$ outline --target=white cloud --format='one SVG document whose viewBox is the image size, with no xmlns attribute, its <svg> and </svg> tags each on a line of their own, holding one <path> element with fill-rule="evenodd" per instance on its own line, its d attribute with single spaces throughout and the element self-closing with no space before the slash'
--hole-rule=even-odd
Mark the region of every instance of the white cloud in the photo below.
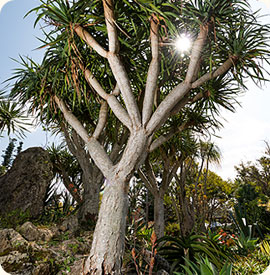
<svg viewBox="0 0 270 275">
<path fill-rule="evenodd" d="M 270 6 L 270 0 L 259 0 L 261 1 L 267 5 L 269 8 Z"/>
<path fill-rule="evenodd" d="M 3 7 L 7 2 L 12 1 L 10 0 L 0 0 L 0 13 Z"/>
<path fill-rule="evenodd" d="M 236 173 L 234 166 L 238 166 L 241 162 L 254 161 L 262 156 L 265 148 L 264 140 L 269 141 L 270 133 L 270 125 L 267 119 L 263 120 L 256 116 L 256 109 L 253 113 L 249 108 L 244 109 L 238 109 L 237 114 L 227 114 L 228 122 L 225 124 L 223 129 L 217 134 L 223 138 L 214 140 L 221 150 L 222 154 L 221 167 L 213 167 L 213 169 L 218 174 L 225 179 L 228 178 L 234 179 Z M 258 105 L 256 108 L 260 108 Z"/>
</svg>

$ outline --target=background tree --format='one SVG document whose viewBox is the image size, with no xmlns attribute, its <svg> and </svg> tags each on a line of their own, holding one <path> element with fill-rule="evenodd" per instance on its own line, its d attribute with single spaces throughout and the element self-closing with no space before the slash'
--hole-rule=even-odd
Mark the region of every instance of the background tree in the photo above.
<svg viewBox="0 0 270 275">
<path fill-rule="evenodd" d="M 11 138 L 7 147 L 5 150 L 3 156 L 2 154 L 3 159 L 2 163 L 0 167 L 0 175 L 1 175 L 5 174 L 8 169 L 12 166 L 13 161 L 17 155 L 21 152 L 23 143 L 24 142 L 20 141 L 16 149 L 16 144 L 17 140 L 18 139 L 12 138 Z M 14 152 L 15 148 L 16 150 L 16 153 L 14 153 Z"/>
<path fill-rule="evenodd" d="M 270 196 L 270 147 L 268 143 L 269 142 L 265 142 L 266 147 L 265 150 L 264 155 L 257 160 L 254 164 L 252 162 L 242 163 L 238 166 L 235 167 L 235 168 L 237 172 L 237 179 L 243 184 L 251 184 L 255 186 L 258 190 L 268 197 Z"/>
<path fill-rule="evenodd" d="M 215 205 L 214 201 L 215 199 L 213 195 L 215 187 L 218 182 L 213 181 L 213 174 L 211 171 L 212 181 L 208 181 L 209 167 L 209 163 L 219 161 L 220 155 L 218 148 L 211 142 L 196 141 L 195 139 L 190 139 L 190 151 L 186 153 L 182 160 L 179 170 L 175 172 L 174 176 L 175 182 L 170 187 L 170 196 L 180 227 L 181 236 L 189 235 L 192 231 L 197 232 L 205 231 L 205 222 L 210 219 L 212 213 Z M 221 185 L 225 183 L 220 178 L 215 178 L 215 180 L 221 180 Z M 219 192 L 219 195 L 222 196 L 223 192 Z"/>
<path fill-rule="evenodd" d="M 0 92 L 0 137 L 5 130 L 9 136 L 12 133 L 16 133 L 20 135 L 18 136 L 23 136 L 23 132 L 27 131 L 26 125 L 30 126 L 30 124 L 26 121 L 28 121 L 27 117 L 24 112 L 22 107 L 17 103 L 8 99 L 5 95 L 4 97 L 4 92 Z"/>
<path fill-rule="evenodd" d="M 270 226 L 269 219 L 270 212 L 269 211 L 269 202 L 270 188 L 269 184 L 270 180 L 270 151 L 269 144 L 265 141 L 265 151 L 263 156 L 258 159 L 255 163 L 249 162 L 245 163 L 241 163 L 240 165 L 235 167 L 237 172 L 235 183 L 238 187 L 235 193 L 236 203 L 236 208 L 238 209 L 239 213 L 243 215 L 246 219 L 247 224 L 259 224 L 263 232 L 266 232 Z"/>
<path fill-rule="evenodd" d="M 84 272 L 91 274 L 120 274 L 122 256 L 124 249 L 124 237 L 128 200 L 128 183 L 134 172 L 144 161 L 149 153 L 174 135 L 176 129 L 170 128 L 160 136 L 158 131 L 167 126 L 165 122 L 189 108 L 209 108 L 213 114 L 218 113 L 218 105 L 230 108 L 240 87 L 244 87 L 244 77 L 249 76 L 253 79 L 263 80 L 263 66 L 259 61 L 267 60 L 269 53 L 266 49 L 270 27 L 258 23 L 256 15 L 251 12 L 246 1 L 185 1 L 177 2 L 157 1 L 66 1 L 58 0 L 44 2 L 41 6 L 35 9 L 38 13 L 37 21 L 43 18 L 54 29 L 46 35 L 48 48 L 41 66 L 32 63 L 27 70 L 18 71 L 16 77 L 18 78 L 12 93 L 18 96 L 21 102 L 32 101 L 32 107 L 46 113 L 53 118 L 57 114 L 62 116 L 85 142 L 91 157 L 106 179 L 106 183 L 89 258 L 86 262 Z M 117 162 L 113 162 L 99 139 L 106 123 L 105 114 L 116 117 L 121 123 L 121 127 L 117 128 L 119 137 L 124 129 L 128 129 L 128 139 L 121 151 Z M 183 57 L 177 55 L 171 43 L 180 31 L 190 32 L 193 41 L 191 51 Z M 85 114 L 96 126 L 89 130 L 80 118 Z M 27 73 L 32 73 L 36 80 L 29 85 L 24 82 Z M 99 109 L 95 108 L 94 102 L 99 102 Z M 216 89 L 217 85 L 225 88 Z M 98 116 L 92 115 L 98 111 Z"/>
</svg>

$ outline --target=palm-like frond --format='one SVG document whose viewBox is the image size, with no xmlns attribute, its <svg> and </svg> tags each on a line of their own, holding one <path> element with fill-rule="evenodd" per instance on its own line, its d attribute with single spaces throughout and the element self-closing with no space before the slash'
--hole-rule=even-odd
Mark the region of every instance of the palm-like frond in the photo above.
<svg viewBox="0 0 270 275">
<path fill-rule="evenodd" d="M 12 132 L 17 134 L 22 137 L 23 136 L 25 131 L 28 131 L 26 127 L 32 125 L 27 121 L 29 121 L 23 109 L 18 103 L 11 101 L 7 99 L 2 96 L 2 98 L 0 98 L 0 136 L 5 130 L 9 136 Z"/>
</svg>

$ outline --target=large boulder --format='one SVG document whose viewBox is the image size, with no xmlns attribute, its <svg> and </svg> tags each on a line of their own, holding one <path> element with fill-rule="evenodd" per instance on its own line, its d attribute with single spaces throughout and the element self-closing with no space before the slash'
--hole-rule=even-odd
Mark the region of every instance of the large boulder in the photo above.
<svg viewBox="0 0 270 275">
<path fill-rule="evenodd" d="M 44 200 L 48 184 L 53 180 L 53 167 L 47 151 L 40 147 L 33 147 L 21 152 L 14 161 L 11 169 L 4 175 L 0 179 L 0 214 L 4 214 L 16 211 L 28 212 L 31 217 L 37 217 L 42 213 L 44 205 Z"/>
</svg>

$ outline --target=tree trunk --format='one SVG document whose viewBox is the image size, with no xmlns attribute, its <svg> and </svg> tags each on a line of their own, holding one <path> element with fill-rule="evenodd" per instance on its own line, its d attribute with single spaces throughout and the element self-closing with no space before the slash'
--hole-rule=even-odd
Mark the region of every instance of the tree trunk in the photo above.
<svg viewBox="0 0 270 275">
<path fill-rule="evenodd" d="M 85 274 L 92 275 L 112 274 L 117 275 L 121 274 L 122 259 L 124 251 L 126 219 L 128 208 L 128 195 L 129 181 L 133 174 L 135 168 L 139 163 L 144 161 L 146 156 L 147 137 L 142 129 L 131 134 L 121 159 L 119 163 L 110 170 L 111 174 L 107 173 L 106 186 L 104 192 L 97 222 L 95 230 L 90 254 L 85 264 L 84 270 Z"/>
<path fill-rule="evenodd" d="M 85 143 L 77 133 L 73 130 L 69 133 L 67 126 L 64 124 L 62 124 L 62 128 L 64 133 L 66 142 L 71 153 L 76 157 L 83 172 L 82 177 L 83 187 L 83 191 L 82 202 L 80 206 L 78 214 L 79 222 L 83 225 L 94 225 L 97 219 L 99 208 L 99 201 L 100 189 L 104 179 L 104 177 L 101 172 L 95 164 L 91 159 L 89 153 L 85 149 Z"/>
<path fill-rule="evenodd" d="M 98 215 L 99 208 L 100 188 L 102 184 L 104 178 L 99 169 L 93 164 L 92 174 L 86 171 L 83 172 L 83 186 L 84 190 L 83 195 L 83 201 L 81 207 L 80 205 L 79 214 L 79 218 L 80 222 L 84 225 L 94 225 L 97 219 Z"/>
<path fill-rule="evenodd" d="M 99 217 L 95 230 L 90 255 L 87 260 L 85 266 L 85 270 L 86 274 L 93 274 L 97 275 L 106 274 L 120 274 L 121 266 L 121 260 L 124 250 L 124 240 L 125 234 L 126 218 L 128 207 L 128 184 L 125 182 L 107 182 L 107 185 L 104 191 Z"/>
<path fill-rule="evenodd" d="M 184 203 L 182 206 L 182 222 L 180 225 L 181 235 L 184 236 L 189 235 L 192 231 L 194 227 L 195 222 L 194 221 L 194 210 L 193 212 L 192 207 L 193 206 L 189 207 L 189 203 L 185 197 L 183 201 Z"/>
<path fill-rule="evenodd" d="M 154 203 L 154 227 L 157 238 L 160 238 L 164 236 L 165 223 L 164 218 L 164 196 L 160 194 L 156 195 L 155 194 Z"/>
</svg>

